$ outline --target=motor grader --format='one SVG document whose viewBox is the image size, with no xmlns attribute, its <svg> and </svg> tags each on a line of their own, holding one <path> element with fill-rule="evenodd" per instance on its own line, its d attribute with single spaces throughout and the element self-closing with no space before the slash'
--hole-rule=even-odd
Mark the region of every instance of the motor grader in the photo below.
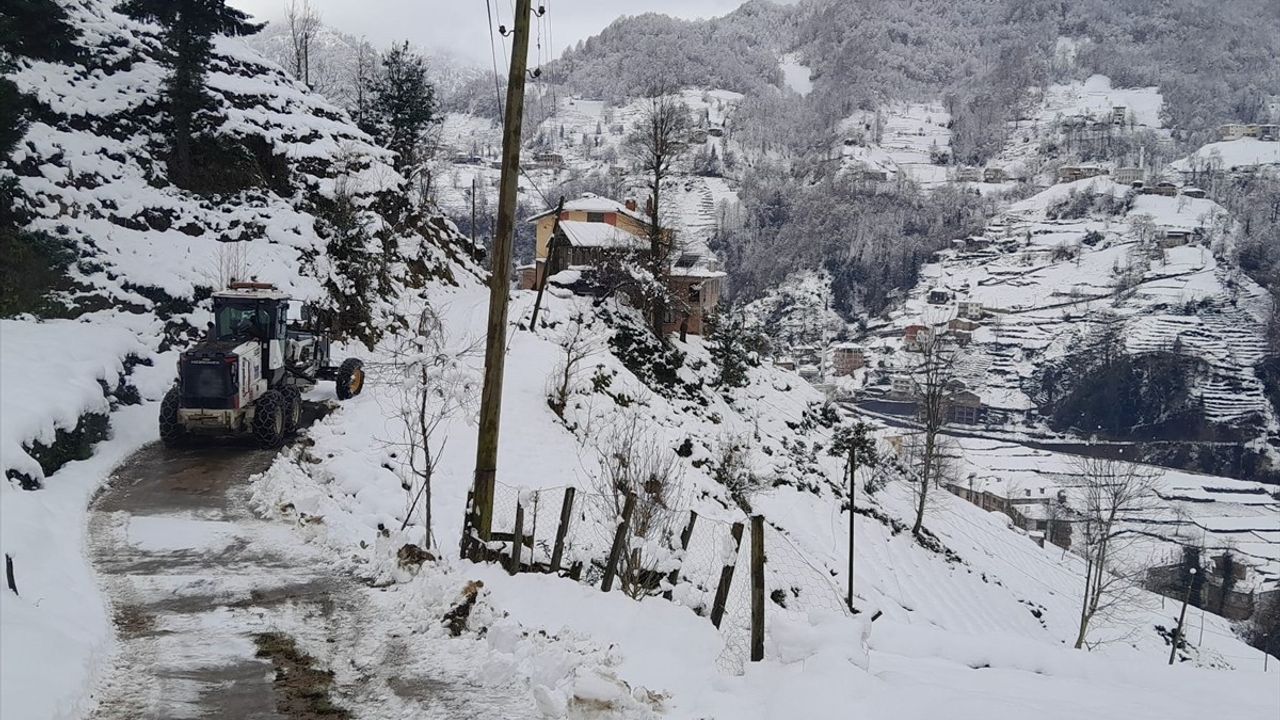
<svg viewBox="0 0 1280 720">
<path fill-rule="evenodd" d="M 345 400 L 361 393 L 365 378 L 362 361 L 352 357 L 337 365 L 331 364 L 329 335 L 315 329 L 314 315 L 309 306 L 301 305 L 299 323 L 289 319 L 290 298 L 270 284 L 239 282 L 213 294 L 213 320 L 205 337 L 179 357 L 177 382 L 164 397 L 160 407 L 159 428 L 162 441 L 169 446 L 179 445 L 194 435 L 226 435 L 251 434 L 259 446 L 270 448 L 279 447 L 302 423 L 302 391 L 322 381 L 335 381 L 338 399 Z"/>
</svg>

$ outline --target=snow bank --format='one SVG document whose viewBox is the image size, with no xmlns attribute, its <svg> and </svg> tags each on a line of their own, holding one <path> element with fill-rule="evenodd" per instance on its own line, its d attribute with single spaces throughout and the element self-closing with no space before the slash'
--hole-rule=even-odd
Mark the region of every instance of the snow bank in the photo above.
<svg viewBox="0 0 1280 720">
<path fill-rule="evenodd" d="M 150 350 L 135 333 L 104 318 L 87 322 L 60 320 L 37 322 L 17 320 L 0 320 L 0 340 L 3 344 L 0 380 L 0 469 L 6 472 L 11 469 L 37 479 L 44 478 L 40 466 L 22 447 L 35 441 L 48 445 L 53 443 L 57 430 L 72 431 L 85 413 L 108 413 L 109 403 L 101 383 L 114 388 L 124 372 L 124 359 L 129 356 L 146 357 Z"/>
<path fill-rule="evenodd" d="M 92 459 L 70 463 L 47 480 L 44 490 L 23 492 L 10 482 L 0 483 L 0 546 L 13 560 L 19 595 L 0 589 L 0 687 L 0 718 L 82 718 L 91 702 L 87 695 L 100 664 L 109 656 L 113 639 L 111 621 L 85 554 L 85 507 L 110 470 L 140 446 L 155 439 L 157 402 L 123 408 L 111 416 L 114 437 L 98 446 Z M 3 365 L 8 365 L 7 347 Z"/>
</svg>

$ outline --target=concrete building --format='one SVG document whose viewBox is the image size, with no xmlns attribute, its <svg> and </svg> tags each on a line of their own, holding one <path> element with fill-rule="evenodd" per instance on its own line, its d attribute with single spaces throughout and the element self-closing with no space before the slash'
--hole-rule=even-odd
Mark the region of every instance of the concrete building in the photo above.
<svg viewBox="0 0 1280 720">
<path fill-rule="evenodd" d="M 841 343 L 834 346 L 832 350 L 832 362 L 834 375 L 838 377 L 851 375 L 854 370 L 860 369 L 866 366 L 866 358 L 864 350 L 860 346 L 850 343 Z"/>
</svg>

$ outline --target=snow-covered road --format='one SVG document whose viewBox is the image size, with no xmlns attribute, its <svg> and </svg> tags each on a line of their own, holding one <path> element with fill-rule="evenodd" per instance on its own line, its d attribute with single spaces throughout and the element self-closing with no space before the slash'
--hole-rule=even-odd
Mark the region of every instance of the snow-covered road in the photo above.
<svg viewBox="0 0 1280 720">
<path fill-rule="evenodd" d="M 153 443 L 121 465 L 92 505 L 89 522 L 89 553 L 111 607 L 118 643 L 97 687 L 95 719 L 211 717 L 264 718 L 354 717 L 438 717 L 517 718 L 533 716 L 534 708 L 527 687 L 474 689 L 455 672 L 427 678 L 410 671 L 414 654 L 424 652 L 420 637 L 405 639 L 387 601 L 392 592 L 370 586 L 349 572 L 346 564 L 285 523 L 260 518 L 249 503 L 250 478 L 268 468 L 276 454 L 243 446 L 210 446 L 172 451 Z M 309 657 L 282 669 L 279 655 L 260 651 L 263 638 L 286 638 Z M 306 682 L 290 682 L 302 665 L 319 671 Z"/>
</svg>

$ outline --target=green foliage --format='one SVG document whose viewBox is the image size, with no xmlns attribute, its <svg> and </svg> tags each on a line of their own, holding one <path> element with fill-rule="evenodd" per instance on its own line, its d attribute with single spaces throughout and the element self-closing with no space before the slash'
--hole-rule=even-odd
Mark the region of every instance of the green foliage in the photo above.
<svg viewBox="0 0 1280 720">
<path fill-rule="evenodd" d="M 1037 392 L 1042 412 L 1054 429 L 1114 437 L 1141 438 L 1197 438 L 1207 431 L 1199 402 L 1192 390 L 1192 383 L 1202 369 L 1200 360 L 1170 352 L 1131 354 L 1125 351 L 1118 327 L 1107 329 L 1100 338 L 1082 344 L 1076 352 L 1043 367 L 1037 377 Z"/>
<path fill-rule="evenodd" d="M 127 0 L 117 8 L 131 17 L 159 23 L 164 28 L 165 52 L 163 59 L 171 71 L 166 81 L 164 106 L 169 124 L 168 132 L 170 141 L 169 178 L 177 186 L 194 190 L 200 187 L 205 169 L 198 164 L 197 137 L 213 134 L 212 101 L 208 95 L 205 80 L 212 55 L 212 36 L 217 35 L 248 35 L 260 30 L 262 25 L 249 22 L 247 14 L 226 5 L 226 0 Z"/>
<path fill-rule="evenodd" d="M 832 445 L 829 450 L 830 454 L 836 457 L 849 458 L 854 458 L 859 467 L 876 467 L 879 462 L 879 454 L 877 444 L 873 435 L 873 427 L 863 421 L 859 420 L 847 425 L 838 426 L 833 436 Z"/>
<path fill-rule="evenodd" d="M 733 280 L 737 298 L 750 299 L 781 283 L 791 272 L 824 267 L 832 277 L 833 309 L 848 318 L 860 310 L 876 313 L 888 306 L 893 291 L 914 285 L 921 266 L 954 238 L 979 233 L 993 205 L 977 195 L 948 185 L 926 194 L 910 186 L 894 189 L 867 189 L 847 177 L 828 175 L 811 182 L 779 168 L 759 167 L 744 178 L 740 193 L 744 212 L 743 227 L 722 233 L 714 244 Z"/>
<path fill-rule="evenodd" d="M 617 19 L 599 34 L 566 51 L 561 58 L 546 69 L 553 80 L 566 83 L 586 96 L 618 102 L 640 95 L 653 86 L 712 87 L 750 93 L 769 84 L 782 86 L 782 76 L 777 61 L 787 41 L 791 10 L 770 3 L 750 2 L 727 16 L 706 21 L 691 21 L 650 13 Z"/>
<path fill-rule="evenodd" d="M 740 313 L 729 311 L 723 311 L 708 319 L 711 330 L 708 336 L 708 342 L 712 363 L 716 371 L 714 384 L 723 389 L 742 387 L 749 383 L 748 372 L 753 365 L 754 347 L 753 337 L 757 335 L 749 330 L 744 319 Z"/>
<path fill-rule="evenodd" d="M 15 56 L 22 56 L 45 61 L 71 61 L 79 54 L 75 42 L 75 33 L 68 23 L 65 10 L 55 0 L 4 0 L 0 5 L 0 50 Z"/>
<path fill-rule="evenodd" d="M 383 56 L 381 70 L 372 82 L 372 100 L 367 112 L 360 119 L 361 126 L 378 140 L 379 144 L 395 152 L 397 156 L 395 167 L 402 172 L 418 166 L 423 158 L 424 133 L 430 125 L 439 122 L 434 87 L 428 82 L 426 61 L 422 56 L 412 51 L 407 41 L 401 45 L 395 45 Z"/>
<path fill-rule="evenodd" d="M 384 328 L 379 328 L 374 320 L 373 306 L 385 282 L 385 271 L 368 218 L 348 193 L 339 192 L 331 204 L 317 211 L 316 232 L 326 240 L 326 254 L 331 266 L 328 276 L 322 278 L 329 298 L 320 313 L 336 337 L 359 339 L 371 348 L 382 335 Z"/>
<path fill-rule="evenodd" d="M 60 428 L 56 430 L 53 442 L 47 445 L 39 441 L 34 441 L 24 448 L 40 466 L 43 474 L 47 477 L 55 473 L 69 462 L 88 459 L 92 455 L 93 445 L 109 437 L 110 423 L 107 415 L 100 413 L 87 413 L 80 416 L 76 426 L 70 430 Z M 6 474 L 9 479 L 17 482 L 24 490 L 36 490 L 42 488 L 42 483 L 37 479 L 9 468 Z"/>
<path fill-rule="evenodd" d="M 1096 193 L 1088 191 L 1079 191 L 1072 189 L 1066 196 L 1046 208 L 1046 217 L 1051 220 L 1066 219 L 1081 219 L 1096 215 L 1111 217 L 1116 217 L 1126 214 L 1132 209 L 1135 196 L 1131 193 L 1118 197 L 1109 193 Z M 1089 231 L 1097 235 L 1096 231 Z"/>
<path fill-rule="evenodd" d="M 29 99 L 18 91 L 17 87 L 10 80 L 0 77 L 0 157 L 7 158 L 17 143 L 25 133 L 28 124 L 27 115 Z M 4 212 L 4 208 L 0 208 L 0 212 Z"/>
<path fill-rule="evenodd" d="M 27 232 L 11 227 L 0 227 L 0 256 L 6 259 L 0 266 L 0 317 L 9 317 L 19 314 L 28 313 L 43 317 L 60 316 L 61 305 L 52 301 L 49 294 L 59 290 L 70 290 L 73 286 L 66 273 L 75 256 L 73 250 L 58 238 L 42 233 Z"/>
</svg>

